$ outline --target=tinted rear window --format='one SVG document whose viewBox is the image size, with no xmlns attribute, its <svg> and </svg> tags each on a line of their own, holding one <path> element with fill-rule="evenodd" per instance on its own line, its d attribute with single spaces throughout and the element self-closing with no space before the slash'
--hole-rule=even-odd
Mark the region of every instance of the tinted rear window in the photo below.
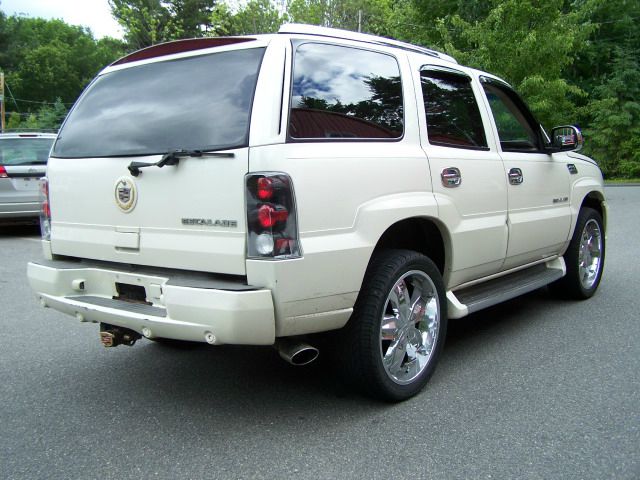
<svg viewBox="0 0 640 480">
<path fill-rule="evenodd" d="M 53 152 L 55 157 L 93 157 L 159 154 L 178 149 L 212 150 L 247 146 L 250 114 L 259 67 L 265 48 L 254 48 L 153 63 L 111 72 L 100 77 L 93 82 L 74 108 L 63 126 Z"/>
<path fill-rule="evenodd" d="M 0 138 L 0 165 L 27 165 L 46 164 L 54 138 Z"/>
</svg>

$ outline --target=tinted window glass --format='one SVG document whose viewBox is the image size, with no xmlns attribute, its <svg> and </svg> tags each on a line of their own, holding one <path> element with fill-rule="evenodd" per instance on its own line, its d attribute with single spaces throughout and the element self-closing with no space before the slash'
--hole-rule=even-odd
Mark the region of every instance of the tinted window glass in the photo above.
<svg viewBox="0 0 640 480">
<path fill-rule="evenodd" d="M 403 109 L 402 88 L 397 61 L 391 56 L 359 49 L 331 45 L 306 43 L 299 46 L 296 51 L 294 67 L 289 132 L 290 136 L 296 138 L 400 138 L 403 132 Z"/>
<path fill-rule="evenodd" d="M 424 70 L 421 74 L 421 82 L 427 121 L 427 127 L 429 142 L 433 144 L 452 147 L 481 148 L 488 148 L 480 112 L 471 85 L 471 79 L 465 76 L 445 72 Z"/>
<path fill-rule="evenodd" d="M 0 165 L 27 165 L 46 164 L 48 159 L 49 153 L 54 140 L 53 138 L 0 138 Z"/>
<path fill-rule="evenodd" d="M 257 48 L 225 52 L 143 65 L 111 72 L 100 77 L 92 84 L 70 114 L 55 145 L 53 155 L 61 157 L 90 157 L 157 154 L 176 149 L 190 149 L 209 150 L 246 146 L 248 142 L 249 116 L 259 68 L 264 49 Z"/>
<path fill-rule="evenodd" d="M 498 87 L 489 83 L 484 83 L 483 87 L 487 96 L 496 125 L 501 145 L 503 151 L 538 151 L 538 138 L 533 128 L 527 119 L 527 114 L 520 108 L 516 104 L 505 91 Z"/>
</svg>

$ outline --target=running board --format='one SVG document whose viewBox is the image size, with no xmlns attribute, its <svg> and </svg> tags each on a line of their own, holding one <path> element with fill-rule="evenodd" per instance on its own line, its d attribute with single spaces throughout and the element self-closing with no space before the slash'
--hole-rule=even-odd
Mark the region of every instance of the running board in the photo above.
<svg viewBox="0 0 640 480">
<path fill-rule="evenodd" d="M 566 274 L 565 260 L 561 257 L 554 260 L 524 269 L 477 284 L 454 291 L 447 291 L 449 318 L 460 318 L 469 314 L 503 302 L 540 288 L 559 279 Z"/>
</svg>

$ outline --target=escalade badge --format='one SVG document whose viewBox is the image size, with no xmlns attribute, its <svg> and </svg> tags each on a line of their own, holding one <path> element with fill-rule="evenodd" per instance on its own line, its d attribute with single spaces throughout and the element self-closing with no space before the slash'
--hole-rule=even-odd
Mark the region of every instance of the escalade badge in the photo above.
<svg viewBox="0 0 640 480">
<path fill-rule="evenodd" d="M 129 177 L 121 177 L 116 181 L 115 188 L 115 198 L 117 206 L 124 212 L 129 212 L 133 210 L 136 204 L 137 198 L 137 190 L 134 181 Z"/>
<path fill-rule="evenodd" d="M 185 225 L 210 226 L 215 227 L 233 228 L 237 228 L 238 224 L 236 220 L 221 220 L 217 219 L 215 220 L 211 219 L 195 218 L 182 218 L 182 224 Z"/>
</svg>

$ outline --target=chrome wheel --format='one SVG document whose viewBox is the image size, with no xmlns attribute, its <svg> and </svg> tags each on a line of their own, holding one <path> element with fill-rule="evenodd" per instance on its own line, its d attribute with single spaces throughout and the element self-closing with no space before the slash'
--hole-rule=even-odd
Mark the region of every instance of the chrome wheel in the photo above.
<svg viewBox="0 0 640 480">
<path fill-rule="evenodd" d="M 582 232 L 579 246 L 578 261 L 579 278 L 584 289 L 591 289 L 597 280 L 600 272 L 603 247 L 602 234 L 598 222 L 593 219 L 589 219 L 585 225 Z"/>
<path fill-rule="evenodd" d="M 409 384 L 421 374 L 429 363 L 437 343 L 440 325 L 440 306 L 436 287 L 431 278 L 422 271 L 412 270 L 402 275 L 394 284 L 386 299 L 381 320 L 380 339 L 380 353 L 385 371 L 392 381 L 401 385 Z"/>
<path fill-rule="evenodd" d="M 582 300 L 592 297 L 600 284 L 604 268 L 606 246 L 605 229 L 601 214 L 593 208 L 583 207 L 580 211 L 570 243 L 564 255 L 566 270 L 566 276 L 549 285 L 550 292 L 558 297 Z"/>
</svg>

